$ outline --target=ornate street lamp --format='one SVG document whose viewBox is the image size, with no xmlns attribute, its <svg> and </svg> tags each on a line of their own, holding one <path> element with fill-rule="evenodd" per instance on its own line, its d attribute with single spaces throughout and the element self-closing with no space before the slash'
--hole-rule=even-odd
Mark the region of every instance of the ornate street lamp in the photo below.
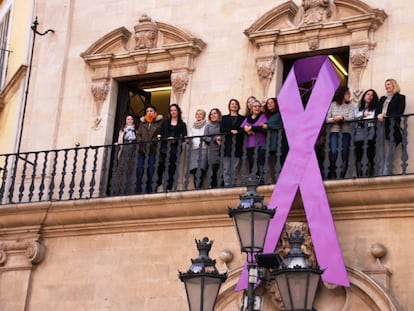
<svg viewBox="0 0 414 311">
<path fill-rule="evenodd" d="M 287 311 L 309 311 L 313 310 L 313 304 L 319 282 L 320 276 L 323 272 L 319 267 L 311 267 L 306 263 L 307 255 L 302 252 L 301 246 L 304 240 L 304 235 L 298 230 L 296 230 L 288 237 L 291 247 L 287 257 L 287 262 L 282 264 L 281 268 L 273 272 L 276 281 L 281 295 L 282 300 Z"/>
<path fill-rule="evenodd" d="M 241 251 L 247 253 L 247 258 L 249 275 L 247 299 L 247 308 L 249 311 L 253 311 L 255 296 L 254 291 L 258 276 L 258 268 L 254 258 L 254 255 L 262 252 L 270 220 L 272 219 L 275 213 L 275 210 L 268 209 L 263 203 L 263 196 L 259 196 L 257 192 L 258 179 L 254 176 L 248 176 L 244 183 L 247 187 L 247 192 L 240 196 L 240 203 L 235 209 L 229 208 L 228 211 L 229 216 L 233 219 L 234 226 L 237 233 L 241 248 Z"/>
<path fill-rule="evenodd" d="M 209 255 L 213 242 L 206 237 L 201 240 L 195 240 L 199 254 L 197 258 L 191 260 L 192 263 L 188 271 L 184 273 L 179 272 L 179 279 L 184 282 L 190 311 L 213 311 L 221 285 L 226 280 L 227 276 L 226 273 L 220 274 L 215 266 L 216 260 L 211 259 Z"/>
</svg>

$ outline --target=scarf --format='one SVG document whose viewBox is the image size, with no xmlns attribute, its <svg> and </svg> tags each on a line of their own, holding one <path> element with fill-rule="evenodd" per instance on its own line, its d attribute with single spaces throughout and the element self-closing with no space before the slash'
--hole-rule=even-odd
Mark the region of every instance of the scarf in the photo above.
<svg viewBox="0 0 414 311">
<path fill-rule="evenodd" d="M 156 111 L 153 115 L 148 115 L 147 113 L 144 117 L 145 121 L 149 124 L 150 124 L 156 119 L 157 115 Z"/>
<path fill-rule="evenodd" d="M 199 129 L 205 126 L 206 122 L 206 120 L 201 120 L 199 121 L 195 121 L 193 124 L 193 128 L 198 129 Z"/>
<path fill-rule="evenodd" d="M 135 127 L 134 125 L 128 125 L 124 127 L 124 141 L 132 141 L 136 140 L 136 136 Z"/>
<path fill-rule="evenodd" d="M 253 119 L 252 116 L 254 115 L 250 114 L 249 114 L 247 118 L 247 122 L 250 124 L 255 124 L 260 117 L 262 113 L 261 111 L 256 117 L 256 118 Z"/>
<path fill-rule="evenodd" d="M 389 94 L 387 92 L 386 98 L 383 104 L 382 114 L 385 116 L 387 115 L 388 106 L 390 102 L 391 101 L 394 94 L 393 93 Z"/>
</svg>

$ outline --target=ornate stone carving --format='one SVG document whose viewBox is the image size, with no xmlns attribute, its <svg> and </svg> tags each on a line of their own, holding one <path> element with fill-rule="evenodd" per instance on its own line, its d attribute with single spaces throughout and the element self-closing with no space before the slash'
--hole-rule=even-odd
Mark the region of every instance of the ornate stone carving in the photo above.
<svg viewBox="0 0 414 311">
<path fill-rule="evenodd" d="M 317 266 L 316 256 L 315 256 L 313 244 L 312 239 L 309 233 L 308 225 L 306 223 L 298 222 L 287 222 L 285 226 L 285 230 L 282 232 L 281 241 L 277 248 L 277 252 L 286 257 L 290 249 L 290 244 L 288 240 L 289 235 L 293 232 L 297 230 L 304 234 L 304 241 L 302 245 L 302 250 L 305 254 L 309 256 L 307 260 L 309 265 L 313 266 Z"/>
<path fill-rule="evenodd" d="M 369 47 L 359 47 L 357 48 L 351 48 L 350 53 L 350 60 L 352 72 L 351 84 L 353 87 L 353 93 L 356 98 L 356 101 L 358 101 L 364 90 L 361 87 L 361 82 L 362 76 L 367 65 L 369 58 Z"/>
<path fill-rule="evenodd" d="M 285 310 L 284 307 L 284 306 L 276 281 L 273 280 L 265 283 L 265 289 L 271 298 L 272 303 L 276 306 L 278 310 Z"/>
<path fill-rule="evenodd" d="M 37 264 L 41 262 L 44 258 L 46 250 L 44 245 L 39 242 L 40 241 L 34 240 L 36 241 L 31 241 L 29 242 L 25 253 L 28 260 L 33 264 Z"/>
<path fill-rule="evenodd" d="M 157 43 L 158 33 L 158 27 L 156 23 L 152 21 L 150 17 L 146 14 L 143 14 L 139 19 L 139 24 L 134 26 L 135 34 L 135 40 L 136 42 L 135 49 L 150 49 L 156 47 Z"/>
<path fill-rule="evenodd" d="M 7 260 L 7 251 L 20 251 L 24 253 L 29 263 L 34 264 L 38 264 L 45 258 L 46 249 L 42 242 L 38 240 L 34 239 L 30 239 L 26 240 L 7 241 L 0 244 L 0 265 L 4 265 Z"/>
<path fill-rule="evenodd" d="M 257 74 L 258 72 L 259 77 L 262 87 L 262 93 L 263 91 L 262 97 L 265 98 L 267 97 L 268 88 L 269 88 L 273 75 L 275 71 L 275 60 L 273 56 L 271 59 L 257 59 L 256 62 Z"/>
<path fill-rule="evenodd" d="M 353 67 L 361 67 L 366 66 L 369 58 L 369 49 L 366 47 L 362 47 L 364 48 L 352 49 L 350 52 L 350 57 L 351 63 Z"/>
<path fill-rule="evenodd" d="M 147 70 L 147 65 L 148 65 L 146 61 L 142 61 L 138 62 L 137 68 L 139 73 L 141 74 L 146 72 Z"/>
<path fill-rule="evenodd" d="M 313 51 L 318 49 L 319 47 L 319 38 L 317 37 L 311 37 L 313 38 L 309 38 L 308 41 L 309 50 Z"/>
<path fill-rule="evenodd" d="M 260 78 L 267 79 L 272 78 L 275 68 L 275 63 L 273 58 L 270 60 L 265 60 L 257 61 L 256 63 L 257 71 L 259 75 Z"/>
<path fill-rule="evenodd" d="M 95 101 L 101 102 L 105 101 L 106 98 L 109 91 L 109 86 L 108 82 L 96 82 L 92 84 L 91 89 L 92 93 L 94 97 Z"/>
<path fill-rule="evenodd" d="M 298 27 L 306 25 L 319 24 L 323 23 L 331 19 L 335 12 L 334 11 L 335 8 L 333 2 L 332 3 L 328 0 L 303 0 L 302 4 L 295 17 L 295 23 Z"/>
<path fill-rule="evenodd" d="M 102 82 L 94 82 L 91 86 L 91 91 L 94 97 L 95 107 L 95 118 L 93 127 L 98 130 L 101 120 L 102 122 L 101 111 L 103 102 L 105 101 L 107 96 L 109 92 L 109 83 L 106 81 Z"/>
<path fill-rule="evenodd" d="M 181 100 L 184 93 L 189 82 L 189 76 L 188 72 L 184 71 L 182 72 L 173 72 L 171 75 L 171 80 L 172 90 L 175 97 L 176 102 L 179 106 L 181 104 Z"/>
</svg>

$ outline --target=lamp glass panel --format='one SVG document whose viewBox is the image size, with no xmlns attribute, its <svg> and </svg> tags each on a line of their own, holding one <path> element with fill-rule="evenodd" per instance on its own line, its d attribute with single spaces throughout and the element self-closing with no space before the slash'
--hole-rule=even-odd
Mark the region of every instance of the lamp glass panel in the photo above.
<svg viewBox="0 0 414 311">
<path fill-rule="evenodd" d="M 198 277 L 193 277 L 187 278 L 184 280 L 189 306 L 189 310 L 192 311 L 198 311 L 200 310 L 201 302 L 201 295 L 202 291 L 203 277 L 197 276 Z"/>
<path fill-rule="evenodd" d="M 256 251 L 262 251 L 263 249 L 264 244 L 268 228 L 268 225 L 270 220 L 272 216 L 273 215 L 269 213 L 255 212 L 254 219 L 254 246 Z"/>
<path fill-rule="evenodd" d="M 213 277 L 204 277 L 204 304 L 203 311 L 212 311 L 214 307 L 218 293 L 220 289 L 222 281 L 222 279 Z"/>
<path fill-rule="evenodd" d="M 241 211 L 243 212 L 238 212 L 233 215 L 233 218 L 242 251 L 243 251 L 247 248 L 251 249 L 252 239 L 252 213 L 249 211 Z"/>
<path fill-rule="evenodd" d="M 307 272 L 309 273 L 309 277 L 308 296 L 308 300 L 306 303 L 306 305 L 307 309 L 311 310 L 313 306 L 313 304 L 316 294 L 320 278 L 320 274 L 319 273 Z"/>
<path fill-rule="evenodd" d="M 292 310 L 292 304 L 291 297 L 289 291 L 288 279 L 286 275 L 287 271 L 286 273 L 281 273 L 276 275 L 275 277 L 277 284 L 282 300 L 286 310 Z"/>
<path fill-rule="evenodd" d="M 306 293 L 307 279 L 308 273 L 306 272 L 300 273 L 294 272 L 288 274 L 290 290 L 291 290 L 293 309 L 305 309 L 305 301 Z"/>
</svg>

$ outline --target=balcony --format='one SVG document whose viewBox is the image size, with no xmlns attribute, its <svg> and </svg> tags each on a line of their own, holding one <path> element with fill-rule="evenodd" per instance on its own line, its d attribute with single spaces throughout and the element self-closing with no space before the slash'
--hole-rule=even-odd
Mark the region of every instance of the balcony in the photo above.
<svg viewBox="0 0 414 311">
<path fill-rule="evenodd" d="M 236 154 L 237 138 L 221 133 L 216 141 L 221 143 L 207 145 L 202 137 L 190 137 L 178 140 L 165 140 L 117 145 L 94 146 L 0 155 L 0 205 L 38 202 L 89 199 L 164 192 L 171 192 L 241 186 L 241 176 L 255 174 L 259 176 L 261 184 L 267 185 L 274 184 L 277 180 L 288 152 L 288 145 L 282 131 L 268 131 L 265 146 L 248 149 L 241 145 L 241 154 Z M 394 119 L 389 119 L 389 130 L 385 130 L 384 124 L 373 120 L 354 121 L 345 123 L 338 129 L 327 123 L 316 142 L 315 149 L 323 180 L 381 177 L 414 174 L 414 168 L 409 159 L 409 119 L 412 115 L 404 115 Z M 225 147 L 233 151 L 225 157 Z"/>
</svg>

